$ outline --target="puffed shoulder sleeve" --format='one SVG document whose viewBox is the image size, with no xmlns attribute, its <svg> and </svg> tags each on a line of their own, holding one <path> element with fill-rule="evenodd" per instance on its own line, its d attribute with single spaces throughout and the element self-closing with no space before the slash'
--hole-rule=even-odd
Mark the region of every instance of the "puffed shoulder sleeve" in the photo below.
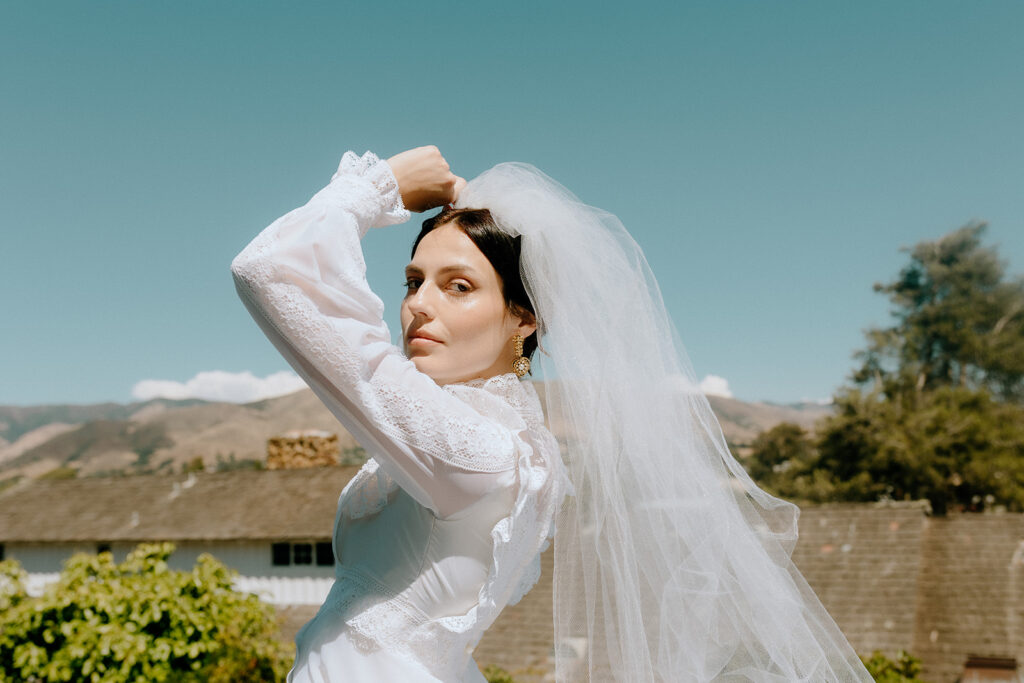
<svg viewBox="0 0 1024 683">
<path fill-rule="evenodd" d="M 383 316 L 383 301 L 369 288 L 360 240 L 370 229 L 407 221 L 411 215 L 403 206 L 396 179 L 388 163 L 367 151 L 361 158 L 349 150 L 328 185 L 316 193 L 308 203 L 283 215 L 258 234 L 231 262 L 231 271 L 238 294 L 260 328 L 293 368 L 390 477 L 420 503 L 442 518 L 460 512 L 496 487 L 508 482 L 508 473 L 514 470 L 519 441 L 515 429 L 481 413 L 420 371 L 392 341 Z"/>
</svg>

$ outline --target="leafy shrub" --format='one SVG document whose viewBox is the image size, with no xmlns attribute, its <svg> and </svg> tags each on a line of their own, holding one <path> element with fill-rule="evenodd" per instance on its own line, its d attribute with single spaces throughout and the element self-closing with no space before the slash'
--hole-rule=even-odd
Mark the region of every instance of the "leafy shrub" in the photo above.
<svg viewBox="0 0 1024 683">
<path fill-rule="evenodd" d="M 13 559 L 0 562 L 0 680 L 35 681 L 67 681 L 216 683 L 283 680 L 290 662 L 290 649 L 276 639 L 277 625 L 273 608 L 251 594 L 235 591 L 232 582 L 235 572 L 204 553 L 190 572 L 171 570 L 166 563 L 175 546 L 166 543 L 139 545 L 122 564 L 116 564 L 108 551 L 97 555 L 77 554 L 68 560 L 58 580 L 39 597 L 28 596 L 24 585 L 25 573 Z"/>
<path fill-rule="evenodd" d="M 511 674 L 499 666 L 491 664 L 493 665 L 488 665 L 481 671 L 488 683 L 515 683 L 515 681 Z"/>
<path fill-rule="evenodd" d="M 879 683 L 925 683 L 917 677 L 921 670 L 921 660 L 900 649 L 895 661 L 888 659 L 881 651 L 875 650 L 869 658 L 861 657 L 861 658 L 872 677 Z"/>
</svg>

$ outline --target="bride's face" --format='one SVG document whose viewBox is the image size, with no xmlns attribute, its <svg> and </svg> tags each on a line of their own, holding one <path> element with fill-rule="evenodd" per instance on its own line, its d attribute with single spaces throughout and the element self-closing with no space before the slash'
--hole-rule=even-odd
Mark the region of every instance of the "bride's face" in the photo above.
<svg viewBox="0 0 1024 683">
<path fill-rule="evenodd" d="M 419 369 L 441 385 L 511 372 L 511 363 L 515 355 L 512 338 L 517 332 L 525 338 L 536 329 L 535 324 L 523 323 L 506 309 L 498 274 L 486 257 L 463 231 L 450 223 L 435 228 L 422 238 L 405 272 L 407 289 L 401 308 L 404 352 Z M 418 337 L 423 334 L 432 340 Z"/>
</svg>

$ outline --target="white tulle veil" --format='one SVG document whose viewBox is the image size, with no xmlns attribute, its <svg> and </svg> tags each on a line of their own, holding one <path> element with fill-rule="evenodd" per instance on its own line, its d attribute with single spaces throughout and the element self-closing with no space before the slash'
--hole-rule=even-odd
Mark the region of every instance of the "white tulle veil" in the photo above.
<svg viewBox="0 0 1024 683">
<path fill-rule="evenodd" d="M 560 439 L 562 455 L 575 489 L 557 517 L 553 590 L 556 679 L 560 681 L 679 682 L 700 681 L 864 681 L 872 680 L 859 658 L 790 559 L 797 536 L 798 507 L 761 490 L 730 453 L 718 422 L 698 385 L 691 365 L 642 251 L 616 216 L 586 204 L 531 164 L 501 163 L 468 182 L 454 207 L 487 208 L 506 232 L 522 235 L 521 273 L 538 318 L 540 347 L 533 357 L 534 372 L 545 380 L 544 403 L 549 424 Z"/>
</svg>

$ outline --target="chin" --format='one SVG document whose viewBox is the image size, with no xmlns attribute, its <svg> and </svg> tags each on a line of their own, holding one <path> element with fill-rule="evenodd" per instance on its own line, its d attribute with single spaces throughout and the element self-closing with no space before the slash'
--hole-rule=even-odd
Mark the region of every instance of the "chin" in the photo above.
<svg viewBox="0 0 1024 683">
<path fill-rule="evenodd" d="M 416 355 L 410 359 L 419 371 L 429 376 L 433 379 L 437 380 L 438 373 L 432 367 L 432 365 L 426 357 L 422 355 Z"/>
</svg>

